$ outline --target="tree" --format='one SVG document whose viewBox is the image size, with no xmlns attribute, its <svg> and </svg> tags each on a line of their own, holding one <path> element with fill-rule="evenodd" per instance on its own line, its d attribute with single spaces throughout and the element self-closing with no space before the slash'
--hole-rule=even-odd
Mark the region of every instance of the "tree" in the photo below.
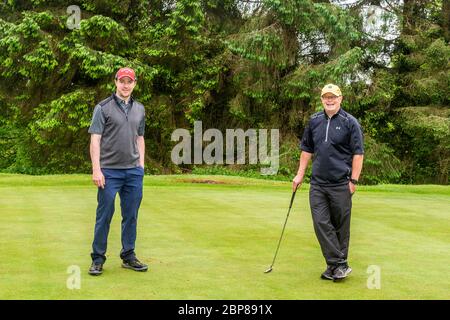
<svg viewBox="0 0 450 320">
<path fill-rule="evenodd" d="M 94 105 L 112 92 L 114 71 L 125 65 L 136 68 L 138 79 L 135 95 L 146 106 L 146 155 L 148 172 L 177 172 L 181 169 L 171 162 L 170 151 L 174 144 L 169 138 L 175 128 L 193 129 L 193 121 L 202 120 L 204 128 L 281 128 L 281 173 L 291 176 L 296 168 L 299 154 L 298 140 L 310 115 L 321 109 L 319 91 L 325 83 L 336 82 L 344 91 L 343 107 L 361 120 L 366 136 L 365 182 L 449 183 L 449 173 L 449 38 L 450 1 L 398 0 L 387 1 L 371 0 L 345 1 L 291 0 L 75 0 L 71 3 L 81 8 L 81 22 L 78 29 L 67 28 L 67 2 L 60 0 L 9 0 L 0 2 L 0 167 L 17 173 L 90 172 L 88 128 Z"/>
</svg>

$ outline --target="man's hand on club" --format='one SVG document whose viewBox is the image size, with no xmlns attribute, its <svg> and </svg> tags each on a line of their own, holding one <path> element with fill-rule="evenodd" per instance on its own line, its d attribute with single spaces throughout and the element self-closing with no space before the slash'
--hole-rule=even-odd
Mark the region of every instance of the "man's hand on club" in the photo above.
<svg viewBox="0 0 450 320">
<path fill-rule="evenodd" d="M 303 178 L 299 175 L 296 175 L 293 180 L 293 192 L 294 192 L 301 186 Z"/>
<path fill-rule="evenodd" d="M 98 187 L 103 189 L 105 185 L 105 179 L 103 173 L 100 171 L 102 170 L 95 170 L 93 173 L 92 179 L 95 185 Z"/>
</svg>

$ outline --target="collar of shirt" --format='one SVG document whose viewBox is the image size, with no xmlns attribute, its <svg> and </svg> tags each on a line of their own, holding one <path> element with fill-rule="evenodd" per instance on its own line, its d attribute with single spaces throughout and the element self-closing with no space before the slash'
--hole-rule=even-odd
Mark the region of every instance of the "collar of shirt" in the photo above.
<svg viewBox="0 0 450 320">
<path fill-rule="evenodd" d="M 324 114 L 326 118 L 326 119 L 330 119 L 335 117 L 339 115 L 340 113 L 342 116 L 342 107 L 339 107 L 339 110 L 331 117 L 329 117 L 325 110 L 323 110 Z"/>
<path fill-rule="evenodd" d="M 116 101 L 126 114 L 127 114 L 130 108 L 133 101 L 133 97 L 130 97 L 130 98 L 127 104 L 123 99 L 119 98 L 115 93 L 113 94 Z"/>
</svg>

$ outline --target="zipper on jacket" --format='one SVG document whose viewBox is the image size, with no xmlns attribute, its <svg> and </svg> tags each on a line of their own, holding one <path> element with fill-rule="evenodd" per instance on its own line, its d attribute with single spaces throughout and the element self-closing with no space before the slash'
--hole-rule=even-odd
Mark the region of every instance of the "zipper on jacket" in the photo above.
<svg viewBox="0 0 450 320">
<path fill-rule="evenodd" d="M 332 118 L 328 118 L 327 123 L 326 131 L 326 135 L 325 142 L 327 142 L 328 138 L 329 127 L 331 119 Z"/>
</svg>

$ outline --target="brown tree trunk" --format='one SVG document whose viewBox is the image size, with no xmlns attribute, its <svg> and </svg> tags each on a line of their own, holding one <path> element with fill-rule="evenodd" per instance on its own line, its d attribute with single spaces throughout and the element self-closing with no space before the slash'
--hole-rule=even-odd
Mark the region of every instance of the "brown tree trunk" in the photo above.
<svg viewBox="0 0 450 320">
<path fill-rule="evenodd" d="M 450 41 L 450 1 L 448 0 L 443 0 L 442 3 L 442 25 L 444 33 L 444 38 L 445 36 L 446 41 Z"/>
<path fill-rule="evenodd" d="M 408 35 L 414 34 L 415 26 L 415 9 L 417 0 L 404 0 L 403 11 L 402 20 L 403 18 L 402 25 L 402 33 Z"/>
</svg>

